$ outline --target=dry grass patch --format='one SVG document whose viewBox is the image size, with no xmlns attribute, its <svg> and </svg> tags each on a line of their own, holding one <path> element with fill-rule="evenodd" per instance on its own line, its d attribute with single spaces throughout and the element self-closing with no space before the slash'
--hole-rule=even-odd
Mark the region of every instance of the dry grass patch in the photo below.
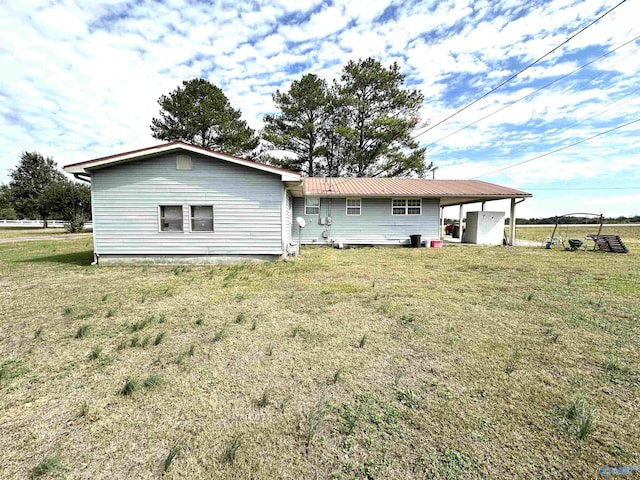
<svg viewBox="0 0 640 480">
<path fill-rule="evenodd" d="M 0 245 L 0 267 L 5 295 L 0 295 L 0 415 L 2 419 L 0 470 L 5 478 L 25 478 L 52 452 L 64 452 L 64 475 L 68 478 L 210 478 L 213 471 L 220 478 L 592 478 L 600 465 L 620 466 L 640 464 L 640 428 L 636 416 L 640 354 L 640 261 L 634 249 L 627 255 L 502 248 L 388 249 L 305 249 L 301 257 L 282 263 L 177 268 L 154 266 L 91 267 L 91 241 L 83 239 Z M 74 332 L 91 321 L 88 341 L 74 339 Z M 78 416 L 79 405 L 86 405 L 88 414 Z M 90 321 L 76 318 L 90 312 Z"/>
</svg>

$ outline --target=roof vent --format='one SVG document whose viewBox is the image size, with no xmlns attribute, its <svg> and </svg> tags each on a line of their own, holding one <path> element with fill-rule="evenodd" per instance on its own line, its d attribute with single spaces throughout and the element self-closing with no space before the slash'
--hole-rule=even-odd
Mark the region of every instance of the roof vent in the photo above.
<svg viewBox="0 0 640 480">
<path fill-rule="evenodd" d="M 177 155 L 176 158 L 176 170 L 190 170 L 192 169 L 191 158 L 189 155 Z"/>
</svg>

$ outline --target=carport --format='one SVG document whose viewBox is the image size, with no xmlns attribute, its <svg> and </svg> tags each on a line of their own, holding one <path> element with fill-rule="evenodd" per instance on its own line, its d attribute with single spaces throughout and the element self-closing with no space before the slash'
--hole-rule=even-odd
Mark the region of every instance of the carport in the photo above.
<svg viewBox="0 0 640 480">
<path fill-rule="evenodd" d="M 448 188 L 440 195 L 440 212 L 441 232 L 444 227 L 444 207 L 459 206 L 459 213 L 458 217 L 459 225 L 463 226 L 463 206 L 469 204 L 480 203 L 483 212 L 487 202 L 499 200 L 510 200 L 509 225 L 509 233 L 507 241 L 508 245 L 513 246 L 515 242 L 516 224 L 515 220 L 516 216 L 516 206 L 533 195 L 529 193 L 499 185 L 476 180 L 439 180 L 439 182 L 450 182 L 446 187 Z M 462 231 L 460 231 L 460 237 L 462 237 Z"/>
</svg>

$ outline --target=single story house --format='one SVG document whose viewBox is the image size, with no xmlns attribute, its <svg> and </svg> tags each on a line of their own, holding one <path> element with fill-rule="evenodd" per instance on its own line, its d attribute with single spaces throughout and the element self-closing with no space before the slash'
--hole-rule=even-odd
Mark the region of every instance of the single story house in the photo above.
<svg viewBox="0 0 640 480">
<path fill-rule="evenodd" d="M 399 245 L 408 243 L 409 235 L 420 234 L 425 238 L 440 239 L 441 206 L 511 198 L 513 211 L 516 198 L 530 197 L 528 193 L 480 181 L 437 180 L 392 178 L 303 178 L 298 173 L 221 153 L 181 142 L 172 142 L 156 146 L 67 165 L 65 171 L 91 184 L 95 262 L 104 263 L 137 262 L 174 262 L 225 263 L 237 261 L 277 259 L 294 252 L 299 238 L 302 244 L 360 244 Z M 304 218 L 306 225 L 301 231 L 295 220 L 298 216 Z"/>
</svg>

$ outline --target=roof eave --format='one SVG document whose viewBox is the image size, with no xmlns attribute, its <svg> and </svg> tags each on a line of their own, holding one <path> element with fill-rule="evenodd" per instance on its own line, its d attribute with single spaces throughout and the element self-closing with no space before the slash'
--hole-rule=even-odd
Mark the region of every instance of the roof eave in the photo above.
<svg viewBox="0 0 640 480">
<path fill-rule="evenodd" d="M 138 150 L 119 155 L 98 158 L 93 160 L 68 165 L 62 168 L 67 172 L 73 174 L 90 174 L 92 171 L 120 164 L 152 157 L 176 151 L 186 151 L 191 153 L 221 160 L 274 174 L 280 175 L 282 181 L 294 181 L 298 180 L 302 177 L 297 173 L 245 159 L 228 155 L 223 153 L 211 151 L 206 149 L 181 142 L 174 142 L 144 149 Z"/>
</svg>

